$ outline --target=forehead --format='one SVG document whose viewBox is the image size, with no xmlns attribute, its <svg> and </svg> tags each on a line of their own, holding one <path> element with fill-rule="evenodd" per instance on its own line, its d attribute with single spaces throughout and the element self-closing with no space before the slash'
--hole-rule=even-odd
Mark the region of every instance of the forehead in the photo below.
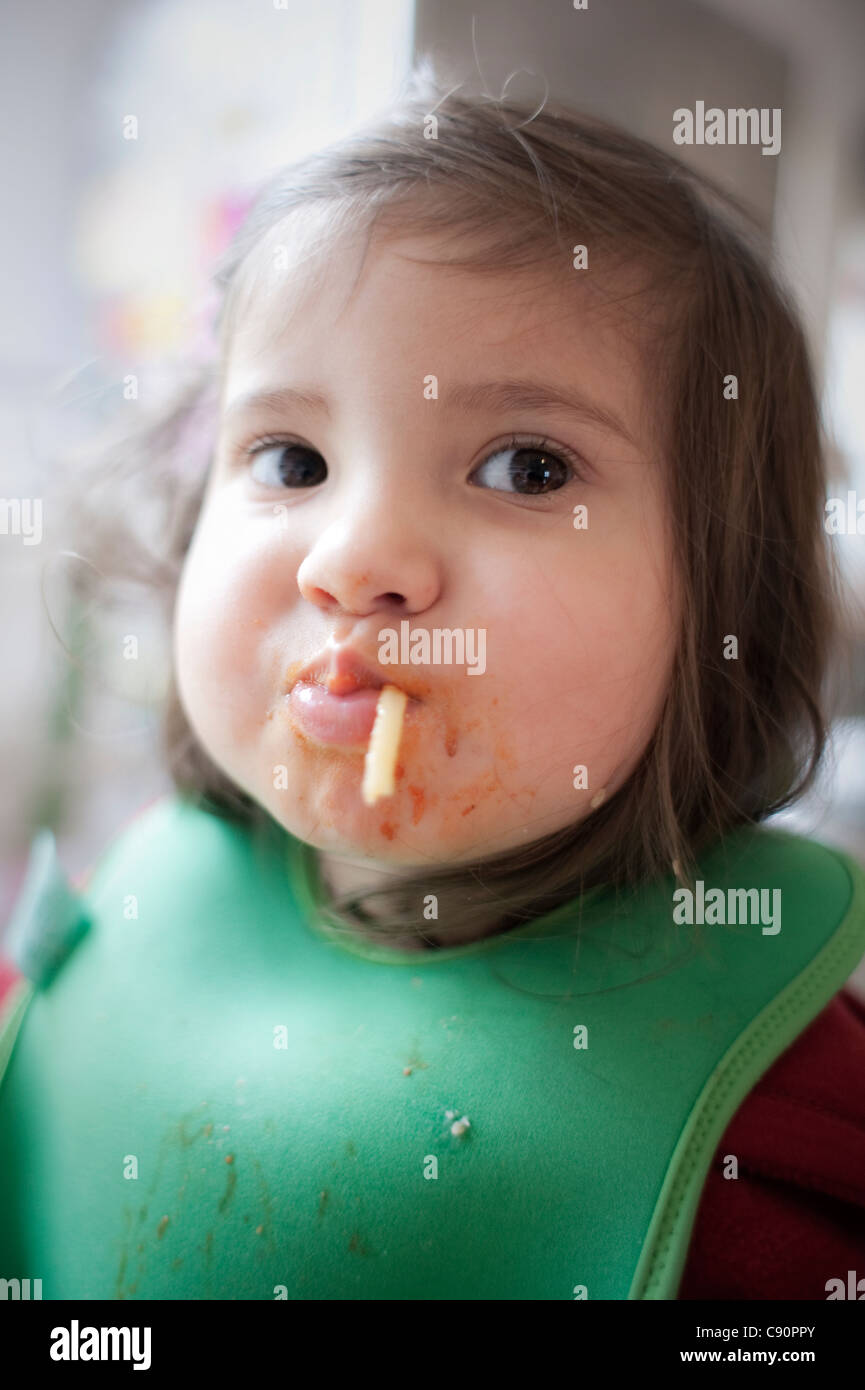
<svg viewBox="0 0 865 1390">
<path fill-rule="evenodd" d="M 256 248 L 245 269 L 243 298 L 227 348 L 223 399 L 227 406 L 249 392 L 297 384 L 334 388 L 351 382 L 381 398 L 410 390 L 430 375 L 458 378 L 522 377 L 575 386 L 617 412 L 637 439 L 651 426 L 643 365 L 646 321 L 644 299 L 645 277 L 636 266 L 598 273 L 575 269 L 562 252 L 557 263 L 516 270 L 497 266 L 494 245 L 478 267 L 450 263 L 458 247 L 460 256 L 481 248 L 428 234 L 346 232 L 322 244 L 322 230 L 295 217 L 275 228 Z"/>
</svg>

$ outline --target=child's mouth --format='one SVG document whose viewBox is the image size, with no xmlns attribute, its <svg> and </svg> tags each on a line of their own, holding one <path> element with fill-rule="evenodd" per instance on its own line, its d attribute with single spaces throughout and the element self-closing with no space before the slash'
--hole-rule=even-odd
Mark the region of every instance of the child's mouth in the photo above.
<svg viewBox="0 0 865 1390">
<path fill-rule="evenodd" d="M 364 748 L 368 745 L 375 718 L 377 705 L 383 686 L 391 683 L 378 663 L 364 661 L 359 653 L 349 646 L 330 646 L 310 663 L 292 668 L 289 674 L 286 701 L 291 717 L 303 733 L 318 743 L 331 747 Z M 421 700 L 406 690 L 409 697 L 405 712 L 407 721 L 416 716 Z M 427 692 L 427 682 L 421 682 L 423 692 Z M 398 688 L 404 688 L 398 676 Z"/>
<path fill-rule="evenodd" d="M 325 686 L 314 681 L 300 681 L 293 687 L 287 698 L 292 716 L 306 734 L 321 743 L 330 745 L 355 746 L 367 744 L 372 730 L 380 689 L 375 687 L 356 688 L 341 694 L 329 691 Z"/>
</svg>

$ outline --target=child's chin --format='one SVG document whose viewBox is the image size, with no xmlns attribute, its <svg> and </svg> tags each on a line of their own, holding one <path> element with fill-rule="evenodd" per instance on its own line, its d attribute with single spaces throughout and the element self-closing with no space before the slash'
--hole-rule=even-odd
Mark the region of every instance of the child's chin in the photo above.
<svg viewBox="0 0 865 1390">
<path fill-rule="evenodd" d="M 326 809 L 288 812 L 286 808 L 271 807 L 280 824 L 296 837 L 321 850 L 366 854 L 376 860 L 392 863 L 421 864 L 429 862 L 429 837 L 424 841 L 417 828 L 411 825 L 411 813 L 400 809 L 401 797 L 385 798 L 370 807 L 363 803 L 358 788 L 353 788 L 342 794 L 331 793 Z"/>
</svg>

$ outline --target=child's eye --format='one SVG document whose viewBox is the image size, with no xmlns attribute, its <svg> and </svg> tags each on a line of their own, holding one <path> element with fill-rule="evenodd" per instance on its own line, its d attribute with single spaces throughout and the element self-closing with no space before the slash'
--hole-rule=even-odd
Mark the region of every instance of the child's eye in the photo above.
<svg viewBox="0 0 865 1390">
<path fill-rule="evenodd" d="M 322 456 L 310 447 L 293 441 L 267 438 L 260 440 L 245 452 L 252 461 L 250 473 L 255 481 L 265 487 L 275 487 L 304 488 L 316 486 L 325 480 L 327 473 L 327 466 Z"/>
<path fill-rule="evenodd" d="M 507 445 L 499 446 L 475 470 L 470 479 L 473 484 L 527 496 L 547 494 L 560 489 L 579 474 L 574 457 L 558 444 L 555 452 L 549 448 L 547 440 L 512 437 Z M 264 437 L 243 451 L 252 462 L 250 476 L 262 486 L 272 488 L 309 488 L 321 484 L 327 477 L 327 465 L 320 453 L 309 446 L 287 439 Z"/>
<path fill-rule="evenodd" d="M 506 445 L 497 447 L 471 476 L 470 481 L 476 485 L 475 480 L 482 475 L 485 481 L 479 485 L 525 495 L 545 494 L 558 490 L 579 474 L 571 454 L 559 445 L 554 453 L 544 439 L 520 439 L 515 437 Z"/>
</svg>

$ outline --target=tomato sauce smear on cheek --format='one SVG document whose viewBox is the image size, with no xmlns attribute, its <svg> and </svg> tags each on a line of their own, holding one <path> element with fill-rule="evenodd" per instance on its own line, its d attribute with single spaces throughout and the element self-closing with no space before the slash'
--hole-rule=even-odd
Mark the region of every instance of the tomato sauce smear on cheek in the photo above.
<svg viewBox="0 0 865 1390">
<path fill-rule="evenodd" d="M 488 762 L 472 735 L 484 727 L 481 716 L 467 719 L 464 692 L 452 686 L 446 690 L 424 681 L 404 681 L 408 693 L 420 701 L 416 719 L 403 726 L 395 771 L 396 793 L 374 808 L 379 835 L 390 842 L 428 817 L 441 804 L 441 814 L 429 821 L 432 834 L 450 831 L 462 839 L 470 822 L 465 818 L 480 814 L 491 801 L 505 802 L 506 798 L 495 765 L 514 766 L 514 757 L 507 738 L 499 737 L 494 744 L 493 765 L 479 769 L 478 760 Z M 358 799 L 363 771 L 363 746 L 359 745 L 356 754 L 335 748 L 326 748 L 306 739 L 297 729 L 291 729 L 297 746 L 304 748 L 311 760 L 310 772 L 335 786 L 332 811 L 336 815 L 339 802 L 345 809 L 346 778 L 357 782 Z M 288 669 L 284 678 L 289 689 L 304 663 L 295 662 Z M 461 753 L 470 760 L 463 780 L 458 780 Z"/>
</svg>

